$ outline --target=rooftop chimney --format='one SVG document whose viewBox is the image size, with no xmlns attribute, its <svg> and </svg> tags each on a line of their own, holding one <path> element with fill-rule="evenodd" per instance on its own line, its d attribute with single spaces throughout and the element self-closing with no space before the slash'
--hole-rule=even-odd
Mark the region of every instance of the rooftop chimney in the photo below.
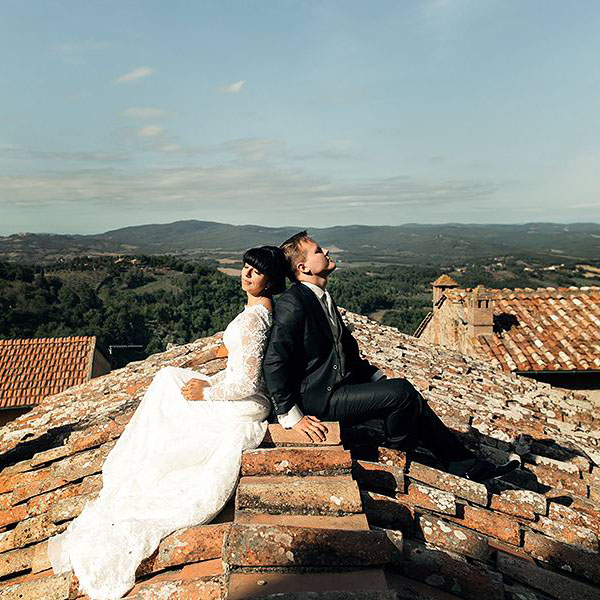
<svg viewBox="0 0 600 600">
<path fill-rule="evenodd" d="M 493 334 L 493 323 L 494 301 L 492 294 L 481 286 L 477 286 L 467 298 L 467 314 L 468 336 L 472 338 L 481 335 L 487 336 Z"/>
</svg>

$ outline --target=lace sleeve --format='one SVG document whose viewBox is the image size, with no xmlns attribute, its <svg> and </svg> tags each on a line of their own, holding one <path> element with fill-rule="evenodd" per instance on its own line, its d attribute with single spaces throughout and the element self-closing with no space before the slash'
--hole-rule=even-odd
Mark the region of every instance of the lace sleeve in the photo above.
<svg viewBox="0 0 600 600">
<path fill-rule="evenodd" d="M 269 325 L 255 312 L 248 311 L 236 324 L 234 331 L 235 337 L 229 349 L 228 365 L 229 377 L 222 381 L 216 382 L 205 391 L 205 399 L 217 401 L 230 401 L 241 400 L 258 392 L 261 388 L 262 374 L 262 362 L 269 331 Z"/>
<path fill-rule="evenodd" d="M 214 386 L 221 383 L 224 379 L 226 374 L 226 370 L 222 370 L 210 377 L 210 386 Z"/>
</svg>

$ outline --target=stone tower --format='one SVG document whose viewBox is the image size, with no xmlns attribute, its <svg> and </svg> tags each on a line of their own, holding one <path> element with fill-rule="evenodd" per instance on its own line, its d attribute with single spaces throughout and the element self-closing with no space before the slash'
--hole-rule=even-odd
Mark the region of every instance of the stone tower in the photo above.
<svg viewBox="0 0 600 600">
<path fill-rule="evenodd" d="M 458 287 L 458 283 L 454 281 L 451 277 L 446 274 L 444 274 L 439 277 L 432 283 L 433 291 L 433 303 L 434 309 L 446 290 L 456 288 Z"/>
<path fill-rule="evenodd" d="M 477 286 L 467 298 L 467 314 L 468 336 L 472 338 L 482 335 L 493 335 L 493 323 L 494 301 L 491 293 L 481 286 Z"/>
</svg>

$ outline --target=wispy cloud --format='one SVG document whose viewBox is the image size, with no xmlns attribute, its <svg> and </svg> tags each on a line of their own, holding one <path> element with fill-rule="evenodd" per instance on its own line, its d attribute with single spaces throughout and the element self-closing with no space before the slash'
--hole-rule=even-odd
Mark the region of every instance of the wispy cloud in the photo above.
<svg viewBox="0 0 600 600">
<path fill-rule="evenodd" d="M 149 124 L 139 128 L 129 127 L 124 127 L 115 131 L 115 144 L 120 148 L 127 148 L 132 155 L 141 152 L 176 153 L 185 154 L 189 156 L 197 153 L 195 149 L 186 148 L 179 139 L 160 124 Z"/>
<path fill-rule="evenodd" d="M 90 151 L 78 151 L 70 152 L 30 150 L 29 153 L 32 157 L 36 158 L 56 160 L 79 161 L 110 162 L 117 162 L 129 159 L 126 153 L 116 152 Z"/>
<path fill-rule="evenodd" d="M 285 152 L 284 145 L 276 140 L 265 138 L 248 138 L 233 140 L 226 142 L 214 149 L 218 151 L 224 150 L 233 153 L 238 159 L 252 161 L 263 161 L 272 156 L 275 152 L 279 155 Z"/>
<path fill-rule="evenodd" d="M 164 109 L 156 107 L 131 107 L 122 111 L 122 116 L 130 118 L 141 119 L 145 119 L 156 118 L 161 117 L 166 115 L 166 111 Z"/>
<path fill-rule="evenodd" d="M 358 146 L 353 140 L 331 140 L 316 150 L 302 153 L 293 151 L 288 144 L 281 140 L 269 138 L 242 138 L 230 140 L 215 146 L 196 149 L 198 154 L 220 154 L 224 152 L 233 155 L 238 162 L 278 162 L 282 159 L 294 161 L 320 160 L 336 160 L 353 158 L 357 157 Z"/>
<path fill-rule="evenodd" d="M 112 81 L 117 84 L 128 83 L 142 79 L 151 75 L 154 73 L 154 69 L 150 67 L 145 66 L 141 66 L 136 68 L 131 71 L 120 76 Z"/>
<path fill-rule="evenodd" d="M 72 161 L 89 162 L 101 162 L 103 163 L 124 161 L 130 158 L 128 154 L 124 152 L 83 150 L 68 151 L 58 150 L 43 150 L 16 145 L 0 144 L 0 156 L 4 155 L 27 160 L 35 159 L 44 160 Z"/>
<path fill-rule="evenodd" d="M 225 94 L 234 94 L 241 93 L 246 83 L 243 79 L 234 83 L 227 85 L 219 86 L 219 92 Z"/>
<path fill-rule="evenodd" d="M 164 128 L 159 125 L 148 125 L 139 129 L 138 130 L 138 134 L 143 137 L 155 137 L 162 136 L 164 132 Z"/>
<path fill-rule="evenodd" d="M 405 220 L 416 213 L 423 215 L 432 210 L 454 214 L 457 208 L 476 205 L 497 192 L 498 185 L 490 182 L 474 180 L 425 181 L 405 176 L 367 181 L 337 181 L 292 169 L 248 165 L 244 166 L 220 166 L 208 168 L 167 168 L 129 173 L 114 169 L 89 169 L 54 175 L 0 177 L 0 201 L 4 196 L 25 209 L 40 206 L 87 203 L 109 209 L 118 202 L 120 208 L 143 211 L 163 209 L 165 198 L 178 197 L 177 210 L 197 210 L 203 207 L 238 214 L 248 214 L 252 205 L 281 215 L 301 214 L 309 205 L 329 220 L 343 221 L 349 209 L 365 211 L 375 219 L 385 211 L 386 218 Z"/>
<path fill-rule="evenodd" d="M 22 149 L 22 146 L 14 145 L 16 144 L 2 143 L 0 141 L 0 153 L 11 153 Z"/>
</svg>

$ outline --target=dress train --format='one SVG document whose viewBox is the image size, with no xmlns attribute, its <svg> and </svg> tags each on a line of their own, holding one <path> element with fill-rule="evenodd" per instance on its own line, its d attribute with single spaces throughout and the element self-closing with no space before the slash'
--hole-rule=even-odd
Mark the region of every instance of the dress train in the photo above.
<svg viewBox="0 0 600 600">
<path fill-rule="evenodd" d="M 154 551 L 164 537 L 180 528 L 210 522 L 221 510 L 234 491 L 238 479 L 242 450 L 259 446 L 267 429 L 268 400 L 249 399 L 236 402 L 212 401 L 188 402 L 181 393 L 182 386 L 191 378 L 210 379 L 190 369 L 167 367 L 158 372 L 120 438 L 108 456 L 103 467 L 103 487 L 98 498 L 88 503 L 81 515 L 70 524 L 66 531 L 48 540 L 48 552 L 55 574 L 74 569 L 82 591 L 95 600 L 111 600 L 120 598 L 135 584 L 135 572 L 140 562 Z"/>
</svg>

